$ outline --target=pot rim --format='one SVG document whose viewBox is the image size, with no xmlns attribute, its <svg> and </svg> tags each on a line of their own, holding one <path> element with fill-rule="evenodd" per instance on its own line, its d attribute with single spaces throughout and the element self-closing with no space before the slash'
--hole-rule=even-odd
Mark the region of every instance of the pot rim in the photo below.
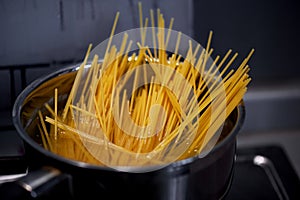
<svg viewBox="0 0 300 200">
<path fill-rule="evenodd" d="M 39 78 L 32 82 L 20 93 L 15 101 L 12 111 L 13 124 L 19 135 L 24 141 L 36 150 L 46 156 L 67 164 L 70 165 L 81 168 L 90 169 L 102 170 L 106 171 L 119 172 L 124 172 L 110 167 L 104 166 L 95 165 L 80 161 L 69 159 L 59 155 L 47 150 L 41 146 L 28 135 L 22 125 L 21 120 L 21 115 L 22 105 L 24 101 L 31 92 L 45 82 L 59 75 L 65 74 L 77 71 L 81 63 L 73 64 L 74 65 L 64 67 L 51 73 L 49 73 Z M 144 169 L 148 168 L 148 171 L 158 171 L 161 169 L 169 166 L 174 167 L 186 165 L 196 160 L 204 158 L 208 155 L 212 154 L 213 152 L 217 151 L 229 142 L 235 138 L 237 134 L 240 130 L 245 119 L 245 108 L 243 100 L 239 104 L 235 109 L 237 110 L 237 119 L 230 133 L 223 139 L 214 146 L 206 156 L 200 156 L 207 152 L 205 152 L 198 155 L 181 160 L 173 162 L 159 169 L 151 170 L 151 166 L 147 167 L 139 167 L 140 169 Z M 128 173 L 133 173 L 129 171 Z"/>
</svg>

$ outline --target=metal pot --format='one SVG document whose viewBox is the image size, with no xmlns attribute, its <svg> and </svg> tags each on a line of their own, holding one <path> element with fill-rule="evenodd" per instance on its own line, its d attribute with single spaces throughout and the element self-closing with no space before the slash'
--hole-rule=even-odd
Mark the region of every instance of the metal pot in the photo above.
<svg viewBox="0 0 300 200">
<path fill-rule="evenodd" d="M 65 100 L 70 90 L 76 74 L 79 65 L 75 65 L 57 71 L 39 79 L 32 83 L 20 94 L 15 103 L 13 110 L 13 120 L 15 128 L 25 143 L 26 157 L 30 171 L 27 176 L 23 180 L 19 180 L 19 185 L 27 185 L 31 186 L 31 197 L 33 191 L 37 189 L 40 185 L 36 185 L 32 186 L 33 181 L 35 183 L 37 178 L 27 178 L 38 170 L 43 169 L 43 177 L 48 177 L 48 179 L 42 178 L 41 185 L 52 180 L 68 180 L 68 192 L 71 199 L 141 199 L 169 200 L 180 199 L 223 199 L 230 187 L 235 162 L 236 144 L 236 136 L 244 122 L 245 110 L 243 102 L 233 111 L 225 123 L 225 127 L 222 132 L 223 137 L 212 150 L 209 154 L 202 158 L 197 156 L 175 162 L 163 168 L 149 172 L 141 173 L 122 172 L 106 167 L 93 165 L 68 159 L 55 154 L 43 148 L 39 142 L 37 125 L 37 110 L 41 110 L 47 112 L 44 108 L 44 103 L 50 101 L 53 96 L 53 89 L 59 85 L 59 91 L 63 93 L 60 97 L 61 102 Z M 45 87 L 49 93 L 41 92 Z M 32 116 L 24 115 L 25 111 Z M 31 107 L 33 102 L 36 107 Z M 49 167 L 45 171 L 43 167 Z"/>
</svg>

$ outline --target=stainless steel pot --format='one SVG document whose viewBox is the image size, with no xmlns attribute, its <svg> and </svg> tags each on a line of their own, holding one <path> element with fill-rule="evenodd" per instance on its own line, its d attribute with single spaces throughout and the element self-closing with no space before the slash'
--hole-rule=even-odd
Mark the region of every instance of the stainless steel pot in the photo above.
<svg viewBox="0 0 300 200">
<path fill-rule="evenodd" d="M 222 134 L 222 138 L 209 154 L 202 158 L 197 156 L 175 162 L 163 168 L 153 171 L 142 173 L 121 172 L 107 167 L 93 165 L 68 159 L 55 154 L 43 148 L 40 142 L 39 133 L 38 129 L 36 125 L 38 118 L 36 110 L 48 111 L 44 108 L 44 103 L 50 101 L 53 95 L 53 89 L 59 85 L 60 97 L 61 104 L 66 100 L 75 77 L 78 65 L 64 68 L 39 79 L 32 83 L 18 96 L 13 109 L 13 120 L 15 127 L 25 144 L 26 156 L 30 170 L 26 179 L 37 170 L 46 167 L 53 169 L 44 171 L 44 174 L 53 174 L 49 177 L 61 177 L 62 175 L 69 180 L 69 191 L 71 199 L 153 199 L 157 200 L 161 199 L 165 200 L 200 199 L 223 199 L 230 187 L 235 162 L 236 144 L 236 137 L 244 121 L 245 113 L 243 102 L 240 103 L 227 119 Z M 46 87 L 49 93 L 40 93 L 41 89 Z M 25 111 L 31 115 L 24 115 Z M 18 180 L 20 185 L 23 180 Z"/>
</svg>

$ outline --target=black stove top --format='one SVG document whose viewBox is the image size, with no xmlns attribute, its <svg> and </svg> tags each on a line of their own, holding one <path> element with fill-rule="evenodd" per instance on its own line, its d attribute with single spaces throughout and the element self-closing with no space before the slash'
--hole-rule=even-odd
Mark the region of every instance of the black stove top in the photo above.
<svg viewBox="0 0 300 200">
<path fill-rule="evenodd" d="M 229 192 L 226 199 L 229 200 L 241 200 L 239 199 L 248 200 L 263 200 L 270 199 L 274 200 L 279 199 L 300 199 L 300 184 L 299 179 L 286 154 L 282 148 L 278 146 L 267 146 L 265 147 L 239 148 L 237 151 L 237 158 L 231 190 Z"/>
<path fill-rule="evenodd" d="M 300 199 L 300 183 L 299 179 L 286 154 L 282 148 L 278 146 L 266 146 L 264 147 L 238 148 L 237 151 L 236 163 L 231 187 L 225 198 L 227 200 L 243 199 L 244 200 L 253 199 L 257 200 L 261 199 L 265 200 L 270 199 L 274 200 L 279 199 Z M 2 183 L 15 180 L 25 175 L 27 167 L 24 157 L 23 158 L 24 152 L 22 146 L 22 141 L 18 138 L 17 133 L 13 130 L 1 133 L 0 146 L 0 189 L 2 184 Z M 54 197 L 50 193 L 51 200 Z M 0 200 L 2 195 L 0 193 Z"/>
</svg>

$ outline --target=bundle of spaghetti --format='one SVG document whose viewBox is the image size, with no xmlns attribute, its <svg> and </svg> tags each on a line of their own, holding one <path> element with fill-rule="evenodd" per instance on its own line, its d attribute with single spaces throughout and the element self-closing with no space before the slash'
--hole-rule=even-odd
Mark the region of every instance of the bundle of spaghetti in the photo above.
<svg viewBox="0 0 300 200">
<path fill-rule="evenodd" d="M 141 35 L 142 40 L 139 44 L 139 53 L 128 54 L 132 41 L 128 41 L 125 33 L 120 49 L 110 43 L 110 39 L 104 58 L 100 60 L 98 56 L 94 56 L 88 71 L 84 72 L 91 48 L 91 44 L 78 71 L 68 98 L 63 108 L 58 108 L 57 104 L 60 91 L 54 90 L 53 106 L 45 105 L 51 116 L 43 116 L 39 111 L 40 123 L 39 127 L 44 148 L 65 157 L 93 164 L 104 165 L 90 152 L 105 152 L 109 145 L 117 150 L 111 159 L 119 160 L 123 164 L 127 158 L 117 153 L 122 151 L 137 155 L 158 152 L 158 156 L 165 156 L 164 151 L 170 143 L 184 140 L 190 144 L 178 159 L 184 159 L 199 154 L 218 130 L 222 127 L 226 119 L 240 103 L 247 90 L 247 86 L 251 80 L 248 73 L 250 69 L 247 64 L 254 51 L 253 49 L 236 70 L 228 70 L 236 58 L 237 52 L 229 60 L 232 50 L 228 51 L 222 59 L 218 55 L 211 65 L 218 68 L 207 67 L 208 59 L 212 54 L 213 50 L 210 46 L 213 32 L 210 32 L 206 48 L 202 50 L 200 56 L 196 57 L 200 46 L 193 47 L 191 42 L 185 57 L 177 53 L 180 42 L 180 32 L 178 36 L 175 50 L 172 55 L 165 51 L 169 41 L 164 32 L 165 22 L 162 14 L 158 8 L 157 13 L 157 24 L 159 28 L 157 34 L 153 34 L 153 43 L 155 48 L 151 49 L 145 45 L 146 31 L 142 31 L 148 24 L 148 18 L 144 21 L 140 17 Z M 187 89 L 187 83 L 192 86 L 195 96 L 194 100 L 189 98 L 190 93 Z M 150 13 L 152 26 L 155 26 L 154 15 L 152 9 Z M 74 99 L 80 87 L 82 92 L 75 104 Z M 114 32 L 119 14 L 118 12 L 111 33 L 111 38 Z M 132 82 L 131 93 L 125 86 L 127 82 Z M 90 118 L 96 119 L 97 125 L 85 122 L 91 122 Z M 217 105 L 225 103 L 225 106 L 213 107 L 212 102 Z M 99 126 L 105 135 L 99 137 Z M 138 68 L 145 65 L 150 66 L 151 74 L 146 67 Z M 86 141 L 92 149 L 86 150 Z M 173 19 L 171 19 L 169 30 L 172 29 Z M 45 121 L 50 124 L 50 131 L 46 126 Z M 158 104 L 164 109 L 155 109 Z M 85 83 L 80 82 L 84 74 Z M 181 79 L 175 74 L 180 74 Z M 141 79 L 143 84 L 138 84 Z M 226 98 L 224 99 L 224 90 Z"/>
</svg>

